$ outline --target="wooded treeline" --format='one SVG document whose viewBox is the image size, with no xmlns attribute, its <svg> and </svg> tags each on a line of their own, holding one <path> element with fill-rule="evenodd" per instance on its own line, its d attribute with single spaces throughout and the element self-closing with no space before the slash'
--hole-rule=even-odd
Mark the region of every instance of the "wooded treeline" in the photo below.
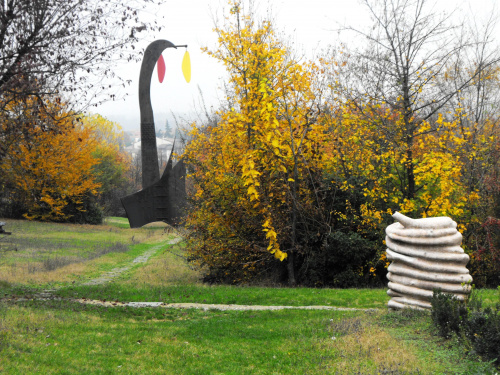
<svg viewBox="0 0 500 375">
<path fill-rule="evenodd" d="M 191 205 L 187 217 L 189 259 L 204 271 L 206 281 L 234 283 L 285 283 L 297 285 L 347 287 L 384 285 L 387 264 L 383 240 L 385 227 L 393 222 L 391 214 L 397 210 L 414 218 L 447 215 L 459 223 L 475 283 L 479 286 L 500 284 L 500 198 L 499 171 L 500 73 L 498 41 L 495 37 L 495 18 L 483 22 L 455 23 L 455 18 L 434 11 L 427 0 L 363 0 L 374 21 L 366 31 L 347 27 L 344 31 L 355 34 L 358 47 L 338 43 L 308 62 L 278 33 L 272 19 L 259 18 L 248 2 L 230 0 L 223 18 L 216 24 L 219 46 L 205 51 L 227 67 L 224 98 L 218 111 L 206 113 L 206 121 L 192 125 L 183 157 L 189 165 L 188 185 Z M 113 87 L 102 87 L 102 77 L 112 78 L 115 60 L 141 58 L 132 48 L 142 30 L 160 27 L 141 24 L 137 13 L 147 0 L 118 5 L 110 0 L 9 0 L 0 2 L 0 215 L 57 221 L 100 222 L 104 214 L 120 214 L 119 198 L 137 189 L 137 169 L 121 150 L 119 126 L 99 116 L 83 113 L 104 94 L 114 95 Z"/>
<path fill-rule="evenodd" d="M 87 114 L 90 107 L 104 100 L 115 98 L 117 84 L 125 86 L 126 82 L 115 76 L 114 66 L 118 60 L 138 60 L 142 57 L 134 49 L 141 32 L 147 30 L 160 31 L 157 23 L 146 25 L 140 21 L 140 10 L 155 0 L 130 0 L 123 4 L 108 0 L 4 0 L 0 5 L 0 215 L 44 220 L 100 223 L 104 214 L 116 214 L 123 212 L 118 198 L 136 189 L 129 158 L 121 149 L 122 132 L 119 126 L 97 115 Z"/>
<path fill-rule="evenodd" d="M 347 27 L 365 42 L 361 47 L 351 48 L 344 44 L 333 46 L 312 61 L 297 58 L 298 54 L 276 31 L 273 22 L 257 17 L 250 5 L 241 1 L 230 1 L 224 18 L 217 23 L 218 48 L 205 51 L 227 67 L 228 77 L 225 87 L 226 100 L 218 111 L 207 115 L 206 122 L 193 125 L 184 157 L 191 166 L 191 210 L 187 222 L 191 232 L 188 249 L 192 260 L 204 269 L 206 281 L 235 283 L 248 282 L 287 282 L 291 285 L 354 287 L 384 284 L 387 264 L 383 240 L 385 227 L 393 221 L 391 214 L 397 210 L 414 218 L 446 215 L 456 220 L 464 237 L 463 247 L 471 257 L 470 265 L 476 285 L 500 285 L 500 201 L 499 168 L 500 74 L 498 40 L 494 39 L 494 19 L 483 24 L 453 24 L 450 16 L 435 14 L 425 0 L 365 0 L 365 5 L 374 19 L 367 32 Z"/>
</svg>

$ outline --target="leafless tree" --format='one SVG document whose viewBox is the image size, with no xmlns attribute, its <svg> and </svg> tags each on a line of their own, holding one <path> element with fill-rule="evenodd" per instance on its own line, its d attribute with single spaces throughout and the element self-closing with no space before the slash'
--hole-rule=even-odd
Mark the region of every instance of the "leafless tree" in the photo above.
<svg viewBox="0 0 500 375">
<path fill-rule="evenodd" d="M 469 26 L 469 33 L 472 42 L 471 47 L 458 56 L 455 63 L 445 76 L 440 78 L 440 86 L 446 90 L 458 92 L 446 105 L 448 113 L 453 114 L 459 111 L 464 115 L 455 117 L 457 124 L 457 131 L 466 142 L 462 145 L 463 149 L 462 153 L 465 157 L 461 160 L 464 166 L 463 177 L 466 187 L 471 191 L 480 191 L 483 198 L 480 203 L 482 215 L 494 215 L 494 206 L 500 207 L 500 199 L 493 197 L 493 203 L 488 199 L 483 199 L 490 194 L 493 171 L 498 170 L 498 137 L 500 129 L 500 64 L 497 58 L 498 54 L 497 35 L 497 20 L 492 12 L 482 23 L 474 19 Z M 465 88 L 457 87 L 460 82 L 467 81 L 470 77 L 474 77 Z M 479 145 L 487 139 L 489 146 L 485 147 Z M 471 215 L 475 215 L 479 212 L 472 209 Z"/>
<path fill-rule="evenodd" d="M 68 93 L 73 101 L 77 98 L 95 100 L 97 93 L 110 88 L 103 85 L 103 78 L 114 78 L 113 63 L 118 59 L 134 60 L 141 57 L 134 50 L 134 45 L 138 40 L 141 31 L 161 28 L 155 22 L 146 24 L 141 18 L 141 9 L 157 0 L 130 0 L 122 3 L 110 0 L 0 0 L 0 110 L 4 110 L 9 101 L 32 96 L 47 95 L 58 95 L 69 101 Z"/>
<path fill-rule="evenodd" d="M 339 68 L 338 86 L 343 97 L 358 106 L 358 110 L 364 113 L 367 119 L 376 121 L 385 139 L 391 140 L 404 148 L 406 155 L 406 162 L 402 178 L 404 196 L 409 199 L 413 198 L 417 190 L 414 171 L 415 163 L 412 147 L 419 132 L 420 125 L 425 121 L 430 120 L 456 97 L 458 93 L 468 88 L 489 69 L 499 63 L 499 51 L 490 47 L 492 35 L 484 34 L 482 39 L 478 34 L 470 33 L 463 23 L 454 23 L 451 14 L 437 13 L 428 0 L 362 0 L 373 20 L 373 26 L 367 31 L 351 27 L 345 28 L 366 40 L 364 47 L 357 49 L 346 49 L 345 54 L 349 56 L 345 61 L 345 65 Z M 380 107 L 390 109 L 401 116 L 402 124 L 396 126 L 380 115 Z M 480 60 L 468 62 L 476 64 L 476 68 L 465 73 L 462 64 L 466 56 L 471 56 L 471 51 L 476 51 Z M 442 78 L 451 71 L 460 71 L 460 74 L 454 74 L 453 84 L 444 85 Z"/>
<path fill-rule="evenodd" d="M 134 60 L 142 58 L 134 49 L 134 45 L 138 40 L 141 32 L 160 29 L 156 21 L 144 24 L 141 11 L 154 4 L 157 0 L 129 0 L 121 3 L 111 0 L 0 0 L 0 157 L 7 152 L 8 143 L 5 136 L 10 133 L 10 139 L 23 134 L 23 129 L 38 125 L 36 118 L 24 119 L 18 108 L 32 108 L 31 113 L 36 114 L 41 111 L 47 119 L 51 117 L 50 109 L 46 104 L 51 101 L 64 102 L 68 113 L 85 109 L 90 105 L 114 96 L 116 89 L 110 82 L 123 85 L 127 83 L 115 76 L 114 67 L 117 59 Z"/>
</svg>

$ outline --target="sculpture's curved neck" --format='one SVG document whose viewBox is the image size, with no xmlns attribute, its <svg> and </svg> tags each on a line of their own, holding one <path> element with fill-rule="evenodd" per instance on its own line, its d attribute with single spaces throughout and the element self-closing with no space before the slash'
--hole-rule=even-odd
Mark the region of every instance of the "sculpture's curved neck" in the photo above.
<svg viewBox="0 0 500 375">
<path fill-rule="evenodd" d="M 145 50 L 140 72 L 139 83 L 139 99 L 141 128 L 141 145 L 142 167 L 142 187 L 143 189 L 159 180 L 159 169 L 155 129 L 153 113 L 150 94 L 151 79 L 154 68 L 163 50 L 170 47 L 176 46 L 167 40 L 158 40 L 151 43 Z"/>
</svg>

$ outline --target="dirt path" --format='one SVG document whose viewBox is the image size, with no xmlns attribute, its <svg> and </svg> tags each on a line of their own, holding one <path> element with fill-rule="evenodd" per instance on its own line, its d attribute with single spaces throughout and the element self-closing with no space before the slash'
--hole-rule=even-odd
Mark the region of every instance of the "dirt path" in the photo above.
<svg viewBox="0 0 500 375">
<path fill-rule="evenodd" d="M 189 303 L 142 302 L 116 302 L 109 301 L 85 299 L 73 299 L 56 297 L 52 294 L 56 290 L 46 290 L 31 298 L 0 298 L 0 301 L 21 302 L 31 300 L 54 300 L 78 302 L 77 303 L 103 306 L 108 307 L 132 307 L 139 308 L 143 307 L 164 308 L 189 309 L 215 310 L 226 311 L 271 311 L 291 309 L 304 310 L 325 310 L 348 311 L 375 311 L 378 309 L 372 309 L 352 308 L 329 306 L 275 306 L 253 305 L 219 304 Z M 158 251 L 164 248 L 164 243 L 153 247 L 141 255 L 132 260 L 130 264 L 123 267 L 117 267 L 95 279 L 91 280 L 81 285 L 100 285 L 109 282 L 131 268 L 136 264 L 141 263 L 145 263 Z M 172 245 L 179 242 L 183 239 L 178 237 L 171 240 L 168 244 Z"/>
<path fill-rule="evenodd" d="M 85 304 L 99 305 L 109 307 L 134 307 L 138 308 L 143 307 L 169 308 L 186 309 L 218 310 L 223 311 L 264 311 L 293 309 L 302 310 L 325 310 L 348 311 L 377 311 L 377 309 L 349 308 L 344 307 L 326 306 L 316 305 L 318 306 L 277 306 L 255 305 L 218 304 L 188 303 L 176 303 L 154 302 L 130 302 L 126 303 L 84 299 L 73 299 L 72 301 Z"/>
<path fill-rule="evenodd" d="M 128 265 L 123 267 L 119 267 L 115 268 L 99 277 L 82 284 L 83 285 L 100 285 L 106 283 L 119 276 L 124 272 L 132 268 L 135 264 L 142 263 L 146 263 L 149 259 L 152 256 L 158 251 L 162 249 L 166 244 L 162 243 L 155 246 L 136 258 Z M 183 238 L 177 237 L 166 243 L 172 245 L 180 242 Z"/>
<path fill-rule="evenodd" d="M 164 248 L 165 243 L 161 243 L 153 247 L 144 253 L 132 260 L 131 263 L 123 267 L 117 267 L 106 273 L 102 275 L 97 278 L 92 279 L 80 285 L 101 285 L 111 281 L 115 278 L 119 276 L 124 272 L 132 268 L 135 264 L 142 263 L 146 263 L 149 259 L 152 256 L 158 251 Z M 38 293 L 35 297 L 35 299 L 43 300 L 44 299 L 53 299 L 53 293 L 57 289 L 48 289 Z M 173 245 L 179 243 L 183 239 L 180 237 L 176 237 L 165 244 Z M 0 301 L 2 300 L 0 297 Z"/>
<path fill-rule="evenodd" d="M 142 308 L 155 308 L 178 309 L 194 309 L 228 311 L 260 311 L 297 310 L 322 310 L 345 311 L 359 311 L 372 312 L 380 310 L 373 308 L 353 308 L 317 305 L 307 306 L 280 306 L 258 305 L 215 304 L 193 303 L 176 303 L 154 302 L 124 302 L 86 299 L 84 298 L 78 299 L 64 298 L 56 297 L 49 293 L 42 293 L 32 298 L 0 298 L 0 301 L 4 301 L 12 303 L 37 300 L 38 301 L 49 301 L 47 300 L 76 302 L 82 304 L 95 305 L 113 308 L 127 307 Z"/>
</svg>

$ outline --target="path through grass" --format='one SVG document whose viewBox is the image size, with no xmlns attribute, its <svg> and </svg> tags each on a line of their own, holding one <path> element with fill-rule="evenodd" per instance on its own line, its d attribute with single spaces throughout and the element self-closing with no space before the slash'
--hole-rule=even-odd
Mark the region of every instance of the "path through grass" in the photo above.
<svg viewBox="0 0 500 375">
<path fill-rule="evenodd" d="M 185 309 L 110 307 L 78 304 L 67 299 L 23 301 L 2 299 L 0 307 L 0 373 L 15 374 L 35 373 L 80 374 L 124 373 L 129 374 L 331 374 L 445 374 L 492 373 L 488 366 L 464 354 L 463 349 L 439 338 L 433 334 L 428 313 L 404 312 L 388 312 L 385 308 L 387 297 L 384 289 L 348 290 L 206 286 L 199 282 L 199 274 L 186 265 L 182 245 L 167 245 L 172 236 L 164 227 L 135 230 L 125 229 L 122 220 L 114 219 L 103 226 L 93 227 L 17 222 L 18 228 L 12 231 L 26 236 L 16 244 L 29 243 L 32 257 L 57 256 L 91 253 L 116 242 L 126 245 L 127 251 L 104 253 L 95 258 L 89 257 L 78 263 L 66 265 L 54 270 L 40 269 L 25 280 L 12 274 L 12 269 L 34 262 L 26 251 L 22 257 L 10 251 L 0 253 L 0 272 L 0 297 L 29 296 L 43 289 L 57 287 L 56 296 L 67 298 L 81 297 L 112 301 L 145 301 L 227 303 L 269 305 L 323 305 L 377 309 L 370 311 L 319 311 L 297 310 L 263 311 L 228 311 Z M 118 276 L 102 285 L 82 285 L 90 279 L 98 277 L 113 268 L 122 267 L 157 245 L 162 248 L 145 263 L 135 264 Z M 46 232 L 43 241 L 28 240 L 41 230 Z M 498 297 L 492 290 L 485 297 L 493 301 Z"/>
</svg>

